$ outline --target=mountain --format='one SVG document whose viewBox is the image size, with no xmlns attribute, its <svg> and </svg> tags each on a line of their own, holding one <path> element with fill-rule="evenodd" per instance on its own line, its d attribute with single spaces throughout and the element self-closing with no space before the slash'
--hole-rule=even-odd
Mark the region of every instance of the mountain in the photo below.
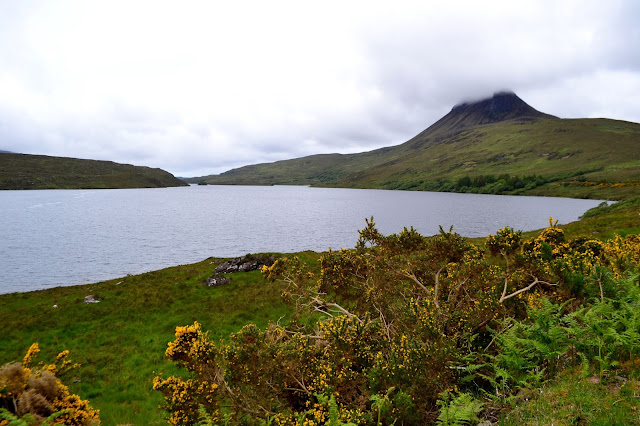
<svg viewBox="0 0 640 426">
<path fill-rule="evenodd" d="M 0 153 L 0 189 L 62 189 L 117 188 L 170 187 L 187 185 L 184 181 L 179 180 L 169 173 L 160 169 L 103 161 L 36 155 Z"/>
<path fill-rule="evenodd" d="M 493 97 L 470 103 L 464 103 L 454 106 L 450 112 L 417 136 L 428 136 L 436 134 L 449 134 L 461 131 L 465 128 L 511 120 L 525 120 L 534 121 L 538 119 L 552 119 L 557 117 L 547 114 L 538 111 L 527 104 L 512 92 L 497 92 Z"/>
<path fill-rule="evenodd" d="M 469 192 L 553 195 L 599 198 L 623 198 L 640 190 L 640 124 L 606 119 L 563 119 L 538 111 L 510 92 L 500 92 L 487 99 L 457 105 L 446 115 L 413 138 L 402 144 L 357 154 L 326 154 L 242 167 L 217 175 L 193 178 L 188 181 L 218 184 L 268 185 L 285 184 L 364 188 L 430 190 Z"/>
</svg>

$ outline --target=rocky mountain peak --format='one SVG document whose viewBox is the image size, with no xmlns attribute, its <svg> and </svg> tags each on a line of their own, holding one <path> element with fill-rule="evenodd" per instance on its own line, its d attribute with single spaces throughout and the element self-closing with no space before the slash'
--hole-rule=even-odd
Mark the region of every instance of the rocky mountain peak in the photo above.
<svg viewBox="0 0 640 426">
<path fill-rule="evenodd" d="M 478 122 L 475 124 L 484 124 L 506 120 L 526 117 L 537 118 L 554 118 L 556 117 L 538 111 L 519 98 L 515 93 L 508 91 L 502 91 L 494 94 L 492 97 L 469 103 L 462 103 L 454 106 L 451 112 L 457 115 L 467 116 L 469 118 L 473 117 Z"/>
<path fill-rule="evenodd" d="M 492 97 L 472 102 L 461 103 L 453 107 L 451 111 L 423 132 L 419 136 L 457 132 L 466 128 L 481 125 L 495 123 L 508 120 L 523 120 L 552 119 L 557 117 L 536 110 L 521 99 L 514 93 L 510 91 L 503 91 L 495 93 Z"/>
</svg>

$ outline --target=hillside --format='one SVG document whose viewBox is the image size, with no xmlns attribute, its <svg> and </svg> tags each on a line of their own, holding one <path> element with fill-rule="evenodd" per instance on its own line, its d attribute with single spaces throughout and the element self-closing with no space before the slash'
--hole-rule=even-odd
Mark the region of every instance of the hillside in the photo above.
<svg viewBox="0 0 640 426">
<path fill-rule="evenodd" d="M 86 189 L 168 187 L 182 186 L 187 185 L 169 173 L 160 169 L 103 161 L 36 155 L 0 153 L 0 189 Z"/>
<path fill-rule="evenodd" d="M 220 174 L 189 180 L 214 184 L 237 184 L 250 185 L 295 184 L 366 188 L 398 189 L 553 195 L 599 198 L 625 198 L 638 191 L 640 183 L 640 124 L 606 119 L 562 119 L 537 111 L 514 94 L 502 92 L 481 101 L 457 105 L 450 112 L 428 128 L 403 144 L 357 154 L 326 154 L 242 167 Z"/>
</svg>

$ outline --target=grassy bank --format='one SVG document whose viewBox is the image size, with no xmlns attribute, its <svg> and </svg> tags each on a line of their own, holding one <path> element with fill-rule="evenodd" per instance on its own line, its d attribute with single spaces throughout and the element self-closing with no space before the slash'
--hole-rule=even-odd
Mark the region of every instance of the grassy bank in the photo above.
<svg viewBox="0 0 640 426">
<path fill-rule="evenodd" d="M 0 338 L 0 364 L 21 359 L 31 343 L 38 342 L 42 351 L 41 358 L 47 361 L 66 348 L 71 351 L 71 359 L 83 365 L 64 378 L 74 392 L 87 399 L 100 411 L 104 424 L 162 424 L 165 414 L 158 407 L 162 400 L 160 393 L 151 389 L 152 378 L 159 374 L 165 377 L 177 373 L 174 365 L 167 361 L 164 354 L 168 342 L 174 339 L 175 327 L 199 322 L 204 330 L 209 330 L 212 340 L 221 340 L 250 322 L 263 329 L 269 321 L 286 323 L 293 311 L 281 299 L 283 285 L 280 281 L 266 282 L 258 271 L 233 274 L 231 283 L 216 287 L 208 287 L 201 285 L 213 272 L 222 259 L 208 259 L 201 262 L 84 286 L 64 287 L 27 293 L 0 295 L 0 322 L 3 332 Z M 640 204 L 636 197 L 612 207 L 602 207 L 588 214 L 586 219 L 563 226 L 567 235 L 606 238 L 619 234 L 640 233 Z M 316 269 L 319 254 L 307 252 L 297 254 L 304 263 Z M 547 387 L 538 399 L 542 405 L 556 392 L 564 393 L 564 388 Z M 596 387 L 598 398 L 620 398 Z M 100 303 L 86 304 L 82 301 L 89 293 L 99 299 Z M 629 398 L 624 387 L 625 407 L 633 402 L 635 393 Z M 540 408 L 533 406 L 533 413 Z"/>
<path fill-rule="evenodd" d="M 620 376 L 615 380 L 604 383 L 600 382 L 597 376 L 587 377 L 582 376 L 579 369 L 570 369 L 563 372 L 557 379 L 536 392 L 528 395 L 512 410 L 502 417 L 500 424 L 507 426 L 529 425 L 533 426 L 560 425 L 636 425 L 640 424 L 637 411 L 640 407 L 640 387 L 637 378 L 638 366 L 627 365 L 622 367 L 623 374 L 628 376 L 633 375 L 636 379 Z"/>
</svg>

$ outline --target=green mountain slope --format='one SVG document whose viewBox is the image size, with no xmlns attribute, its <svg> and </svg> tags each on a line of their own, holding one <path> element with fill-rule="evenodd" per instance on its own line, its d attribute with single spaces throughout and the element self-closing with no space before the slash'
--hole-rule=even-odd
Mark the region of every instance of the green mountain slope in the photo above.
<svg viewBox="0 0 640 426">
<path fill-rule="evenodd" d="M 112 162 L 36 155 L 0 153 L 0 189 L 38 189 L 123 188 L 168 187 L 183 186 L 187 184 L 176 178 L 171 174 L 161 169 L 121 164 Z"/>
<path fill-rule="evenodd" d="M 640 124 L 606 119 L 561 119 L 535 110 L 512 93 L 500 93 L 489 99 L 454 107 L 450 113 L 404 144 L 363 153 L 344 155 L 339 154 L 317 155 L 272 163 L 247 166 L 216 175 L 193 179 L 212 184 L 293 184 L 369 188 L 426 190 L 451 190 L 467 192 L 518 193 L 588 197 L 624 198 L 640 191 Z M 471 185 L 465 185 L 467 177 L 475 182 Z M 507 184 L 497 184 L 501 180 Z"/>
</svg>

